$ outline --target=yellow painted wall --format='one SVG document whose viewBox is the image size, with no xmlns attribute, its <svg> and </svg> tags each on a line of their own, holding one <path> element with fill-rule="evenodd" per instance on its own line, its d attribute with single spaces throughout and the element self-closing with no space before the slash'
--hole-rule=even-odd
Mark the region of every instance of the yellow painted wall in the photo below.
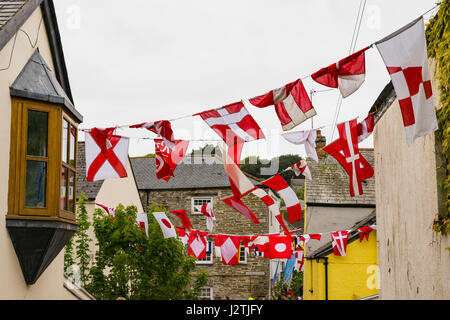
<svg viewBox="0 0 450 320">
<path fill-rule="evenodd" d="M 343 257 L 336 256 L 332 253 L 327 256 L 328 260 L 328 300 L 348 300 L 357 299 L 377 294 L 379 287 L 377 259 L 377 250 L 376 231 L 371 231 L 368 241 L 364 239 L 362 243 L 358 239 L 348 244 L 347 249 L 347 255 Z M 303 300 L 325 300 L 325 272 L 324 259 L 305 260 L 304 271 L 304 279 Z"/>
</svg>

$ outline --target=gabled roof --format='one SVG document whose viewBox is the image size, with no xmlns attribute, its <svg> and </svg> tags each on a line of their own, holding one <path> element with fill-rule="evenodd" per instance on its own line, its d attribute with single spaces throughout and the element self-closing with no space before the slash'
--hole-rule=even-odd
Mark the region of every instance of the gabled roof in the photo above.
<svg viewBox="0 0 450 320">
<path fill-rule="evenodd" d="M 349 189 L 349 177 L 343 168 L 335 158 L 327 153 L 319 157 L 319 162 L 308 160 L 308 166 L 311 172 L 312 180 L 306 180 L 306 199 L 307 205 L 328 206 L 375 207 L 375 181 L 374 177 L 366 180 L 362 183 L 363 189 L 363 195 L 359 196 L 351 197 Z M 374 169 L 374 154 L 373 149 L 360 149 L 361 153 Z"/>
<path fill-rule="evenodd" d="M 186 156 L 178 165 L 174 172 L 174 176 L 167 182 L 156 178 L 156 169 L 155 158 L 146 157 L 130 158 L 131 165 L 135 174 L 137 184 L 139 190 L 157 190 L 180 189 L 215 188 L 226 188 L 230 187 L 228 176 L 224 169 L 224 165 L 218 158 L 212 157 L 194 157 Z M 255 185 L 259 185 L 259 181 L 248 177 Z"/>
</svg>

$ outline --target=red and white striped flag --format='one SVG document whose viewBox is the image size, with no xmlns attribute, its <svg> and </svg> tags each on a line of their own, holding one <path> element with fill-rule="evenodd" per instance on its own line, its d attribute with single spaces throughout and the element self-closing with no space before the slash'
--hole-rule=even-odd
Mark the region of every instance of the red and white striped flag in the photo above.
<svg viewBox="0 0 450 320">
<path fill-rule="evenodd" d="M 303 174 L 308 180 L 312 180 L 311 173 L 307 165 L 307 164 L 306 160 L 300 160 L 299 162 L 286 169 L 287 170 L 291 170 L 296 174 L 294 175 L 298 176 L 301 174 Z"/>
<path fill-rule="evenodd" d="M 304 234 L 300 236 L 300 240 L 303 241 L 304 241 L 305 245 L 309 240 L 313 239 L 316 240 L 321 240 L 321 238 L 322 234 L 320 233 L 318 234 Z"/>
<path fill-rule="evenodd" d="M 316 115 L 316 112 L 306 91 L 301 80 L 299 79 L 282 87 L 271 91 L 263 95 L 250 99 L 249 98 L 249 103 L 257 107 L 263 108 L 274 104 L 276 113 L 282 126 L 283 131 L 288 131 L 310 118 Z"/>
<path fill-rule="evenodd" d="M 371 113 L 361 122 L 357 124 L 358 139 L 358 143 L 362 142 L 364 140 L 373 132 L 375 124 L 374 123 L 374 113 Z"/>
<path fill-rule="evenodd" d="M 365 80 L 365 52 L 369 47 L 365 48 L 352 54 L 336 63 L 321 69 L 311 75 L 313 80 L 325 86 L 333 88 L 339 88 L 340 91 L 343 98 L 347 97 L 353 93 L 362 85 Z"/>
<path fill-rule="evenodd" d="M 412 146 L 416 138 L 426 135 L 435 131 L 438 127 L 432 95 L 432 88 L 428 66 L 427 50 L 423 17 L 422 16 L 407 25 L 381 40 L 376 42 L 376 46 L 382 57 L 389 73 L 398 99 L 403 119 L 408 147 Z"/>
<path fill-rule="evenodd" d="M 170 122 L 166 120 L 159 120 L 161 121 L 150 122 L 146 122 L 134 125 L 129 126 L 129 128 L 144 128 L 150 131 L 155 133 L 164 140 L 165 144 L 172 150 L 175 146 L 175 141 L 173 133 Z"/>
<path fill-rule="evenodd" d="M 262 182 L 261 183 L 268 187 L 277 192 L 284 201 L 286 206 L 289 218 L 289 222 L 292 223 L 301 220 L 302 216 L 302 210 L 300 202 L 297 196 L 294 191 L 278 173 L 269 179 Z"/>
</svg>

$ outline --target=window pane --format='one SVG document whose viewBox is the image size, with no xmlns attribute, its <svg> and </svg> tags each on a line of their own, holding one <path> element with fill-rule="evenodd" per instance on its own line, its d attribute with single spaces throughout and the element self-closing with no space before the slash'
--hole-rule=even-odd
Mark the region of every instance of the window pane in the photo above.
<svg viewBox="0 0 450 320">
<path fill-rule="evenodd" d="M 46 207 L 46 171 L 47 163 L 45 162 L 27 160 L 26 177 L 25 204 L 26 207 Z"/>
<path fill-rule="evenodd" d="M 75 174 L 73 171 L 69 171 L 69 193 L 68 198 L 69 196 L 68 207 L 68 211 L 73 212 L 74 212 L 74 200 L 75 182 Z"/>
<path fill-rule="evenodd" d="M 67 188 L 67 183 L 68 169 L 64 167 L 63 167 L 61 171 L 61 180 L 60 199 L 60 204 L 61 210 L 67 210 L 66 192 Z"/>
<path fill-rule="evenodd" d="M 62 138 L 62 161 L 66 163 L 67 163 L 67 154 L 68 136 L 68 127 L 69 125 L 67 121 L 63 119 Z"/>
<path fill-rule="evenodd" d="M 48 113 L 32 110 L 28 110 L 28 120 L 27 143 L 27 155 L 36 156 L 47 157 L 47 148 L 48 126 Z"/>
<path fill-rule="evenodd" d="M 70 126 L 70 155 L 69 159 L 70 163 L 71 166 L 75 167 L 75 153 L 76 135 L 76 128 L 72 126 Z"/>
</svg>

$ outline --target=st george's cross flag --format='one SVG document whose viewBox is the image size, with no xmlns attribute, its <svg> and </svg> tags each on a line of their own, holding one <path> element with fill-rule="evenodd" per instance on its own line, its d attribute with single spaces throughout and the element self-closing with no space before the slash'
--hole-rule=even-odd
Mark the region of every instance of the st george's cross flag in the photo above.
<svg viewBox="0 0 450 320">
<path fill-rule="evenodd" d="M 339 89 L 343 98 L 347 97 L 353 93 L 362 85 L 365 80 L 365 51 L 370 47 L 366 47 L 329 66 L 321 69 L 311 75 L 313 80 L 325 86 Z"/>
<path fill-rule="evenodd" d="M 373 131 L 375 126 L 374 119 L 374 113 L 370 113 L 364 120 L 357 124 L 358 139 L 358 143 L 359 143 L 365 140 Z"/>
<path fill-rule="evenodd" d="M 114 219 L 115 215 L 116 208 L 112 207 L 108 207 L 102 204 L 96 203 L 94 204 L 98 206 L 105 212 L 105 213 L 113 219 Z"/>
<path fill-rule="evenodd" d="M 93 128 L 85 133 L 85 147 L 86 169 L 86 181 L 96 181 L 114 178 L 122 178 L 127 177 L 127 173 L 126 168 L 128 160 L 128 156 L 129 138 L 116 135 L 113 135 L 114 128 L 101 129 L 97 128 Z"/>
<path fill-rule="evenodd" d="M 236 102 L 220 108 L 210 110 L 195 114 L 201 117 L 223 140 L 230 147 L 236 144 L 265 138 L 264 134 L 261 129 L 242 102 Z"/>
<path fill-rule="evenodd" d="M 336 231 L 332 233 L 331 232 L 332 246 L 334 254 L 334 255 L 339 256 L 346 256 L 347 243 L 350 230 L 344 230 L 340 231 Z"/>
<path fill-rule="evenodd" d="M 196 257 L 198 259 L 204 259 L 206 258 L 207 240 L 207 233 L 196 230 L 194 230 L 189 233 L 188 246 L 189 244 L 188 251 L 188 255 L 192 255 Z"/>
<path fill-rule="evenodd" d="M 168 211 L 174 214 L 181 220 L 183 228 L 188 229 L 188 230 L 193 229 L 193 227 L 187 214 L 185 210 L 183 209 L 179 210 L 174 210 Z"/>
<path fill-rule="evenodd" d="M 240 236 L 235 236 L 219 234 L 215 236 L 215 244 L 216 248 L 220 246 L 220 253 L 222 260 L 223 264 L 228 265 L 239 265 L 240 249 Z"/>
<path fill-rule="evenodd" d="M 300 202 L 297 196 L 294 191 L 280 175 L 278 173 L 272 177 L 260 183 L 277 192 L 284 201 L 285 203 L 289 218 L 289 223 L 292 223 L 301 220 L 302 216 L 302 210 Z"/>
<path fill-rule="evenodd" d="M 176 238 L 177 236 L 176 229 L 167 216 L 165 212 L 153 212 L 154 216 L 161 228 L 164 238 Z"/>
<path fill-rule="evenodd" d="M 350 180 L 350 194 L 352 197 L 356 195 L 363 195 L 362 182 L 363 181 L 375 175 L 373 169 L 367 161 L 359 151 L 357 136 L 357 126 L 356 119 L 351 120 L 337 125 L 340 138 L 323 148 L 323 149 L 337 160 L 345 170 L 349 176 Z"/>
<path fill-rule="evenodd" d="M 172 150 L 175 146 L 175 141 L 171 124 L 168 120 L 159 120 L 161 121 L 147 122 L 129 126 L 129 128 L 144 128 L 150 131 L 155 133 L 164 140 L 165 144 Z"/>
<path fill-rule="evenodd" d="M 260 223 L 260 222 L 253 212 L 239 199 L 238 199 L 233 195 L 230 196 L 225 198 L 221 200 L 228 205 L 233 208 L 244 216 L 250 220 L 255 223 Z"/>
<path fill-rule="evenodd" d="M 307 178 L 308 180 L 312 180 L 311 172 L 310 171 L 307 165 L 307 164 L 306 160 L 300 160 L 299 162 L 286 169 L 287 170 L 292 170 L 296 176 L 299 176 L 301 174 Z"/>
<path fill-rule="evenodd" d="M 189 140 L 175 140 L 173 149 L 171 149 L 167 146 L 165 141 L 162 139 L 154 139 L 155 145 L 155 157 L 156 177 L 167 182 L 174 176 L 174 171 L 178 164 L 183 158 L 185 155 L 189 145 Z"/>
<path fill-rule="evenodd" d="M 432 95 L 432 87 L 428 67 L 427 49 L 425 35 L 424 21 L 422 16 L 407 25 L 381 40 L 376 42 L 376 46 L 384 62 L 391 77 L 400 107 L 406 134 L 406 140 L 409 147 L 412 146 L 416 138 L 426 135 L 435 131 L 438 127 Z"/>
<path fill-rule="evenodd" d="M 314 160 L 316 162 L 318 162 L 318 158 L 316 150 L 316 146 L 317 130 L 313 129 L 309 130 L 291 132 L 282 134 L 282 137 L 289 142 L 298 145 L 302 144 L 304 145 L 307 156 Z"/>
<path fill-rule="evenodd" d="M 374 230 L 376 230 L 376 225 L 374 224 L 372 225 L 368 226 L 364 226 L 359 228 L 358 229 L 360 243 L 365 237 L 367 241 L 369 238 L 369 234 Z"/>
<path fill-rule="evenodd" d="M 263 108 L 273 105 L 275 106 L 275 110 L 281 124 L 283 131 L 287 131 L 292 129 L 306 120 L 316 115 L 316 112 L 306 91 L 300 78 L 297 80 L 287 84 L 280 88 L 272 90 L 265 94 L 248 100 L 249 103 L 256 107 Z"/>
<path fill-rule="evenodd" d="M 136 220 L 143 231 L 143 232 L 147 237 L 148 235 L 148 217 L 146 213 L 137 213 Z"/>
</svg>

